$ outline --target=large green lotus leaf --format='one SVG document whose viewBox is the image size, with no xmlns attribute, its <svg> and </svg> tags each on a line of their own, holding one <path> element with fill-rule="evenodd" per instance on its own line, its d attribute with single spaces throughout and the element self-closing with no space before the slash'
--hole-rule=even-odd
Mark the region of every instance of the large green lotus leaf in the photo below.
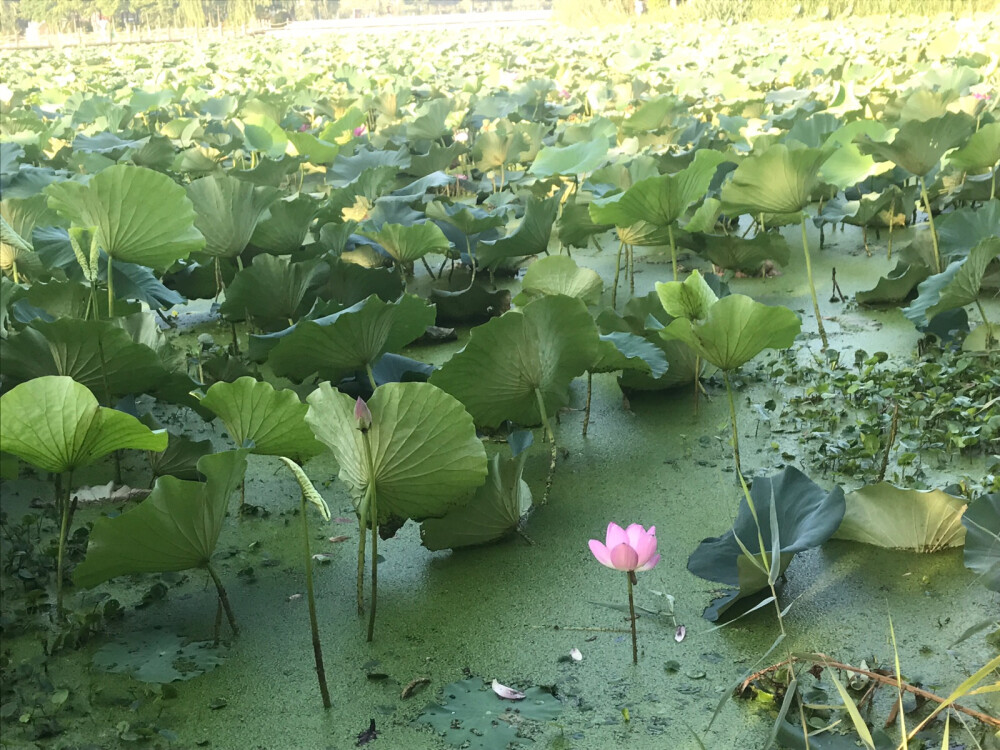
<svg viewBox="0 0 1000 750">
<path fill-rule="evenodd" d="M 86 185 L 71 181 L 56 183 L 46 188 L 49 206 L 77 226 L 96 226 L 99 245 L 112 259 L 135 263 L 161 270 L 205 246 L 205 239 L 194 225 L 196 212 L 184 189 L 165 175 L 145 168 L 128 165 L 115 165 L 93 176 Z"/>
<path fill-rule="evenodd" d="M 524 450 L 515 458 L 502 458 L 498 453 L 488 459 L 488 472 L 486 481 L 466 504 L 458 507 L 442 517 L 426 519 L 421 525 L 420 533 L 423 546 L 432 551 L 480 545 L 498 541 L 516 530 L 521 520 L 532 507 L 532 495 L 529 487 L 522 477 L 523 467 L 528 454 Z"/>
<path fill-rule="evenodd" d="M 664 338 L 682 341 L 700 353 L 707 361 L 723 370 L 730 371 L 739 367 L 767 348 L 782 349 L 790 347 L 801 329 L 801 320 L 790 310 L 782 306 L 770 306 L 759 303 L 744 295 L 733 294 L 723 298 L 711 306 L 703 323 L 683 319 L 676 319 L 660 332 Z"/>
<path fill-rule="evenodd" d="M 668 226 L 678 220 L 692 203 L 704 196 L 715 174 L 718 165 L 729 158 L 723 153 L 708 149 L 702 149 L 695 153 L 694 161 L 686 168 L 674 174 L 651 178 L 640 181 L 627 190 L 618 202 L 618 210 L 632 219 L 626 223 L 631 224 L 641 220 L 659 226 Z"/>
<path fill-rule="evenodd" d="M 317 201 L 308 195 L 300 194 L 290 199 L 274 201 L 268 208 L 267 216 L 259 221 L 250 240 L 253 246 L 270 253 L 278 255 L 285 255 L 297 252 L 305 241 L 311 223 L 319 209 Z"/>
<path fill-rule="evenodd" d="M 440 228 L 431 222 L 407 226 L 400 224 L 384 224 L 378 232 L 361 232 L 362 235 L 378 243 L 398 262 L 411 263 L 429 253 L 448 253 L 451 245 Z"/>
<path fill-rule="evenodd" d="M 546 199 L 529 199 L 526 205 L 525 214 L 520 225 L 509 235 L 494 242 L 479 242 L 476 252 L 477 262 L 484 267 L 495 267 L 504 259 L 545 253 L 551 236 L 552 227 L 559 209 L 559 195 Z"/>
<path fill-rule="evenodd" d="M 966 258 L 953 261 L 943 272 L 928 277 L 918 286 L 918 296 L 911 305 L 903 310 L 903 314 L 918 327 L 923 327 L 937 314 L 962 307 L 977 301 L 986 267 L 1000 255 L 1000 237 L 993 237 L 982 241 L 974 247 Z"/>
<path fill-rule="evenodd" d="M 872 289 L 857 292 L 854 297 L 858 303 L 864 305 L 890 304 L 904 301 L 919 284 L 932 274 L 930 269 L 922 264 L 899 261 L 894 269 L 880 279 Z"/>
<path fill-rule="evenodd" d="M 316 261 L 293 263 L 288 259 L 265 254 L 255 256 L 251 266 L 240 271 L 226 289 L 225 300 L 220 308 L 221 314 L 230 320 L 241 321 L 249 315 L 257 326 L 269 330 L 286 327 L 305 312 L 311 302 L 307 298 L 307 293 L 318 284 L 326 267 Z"/>
<path fill-rule="evenodd" d="M 872 157 L 861 152 L 854 140 L 863 135 L 878 140 L 884 139 L 887 128 L 883 124 L 873 120 L 856 120 L 840 127 L 826 139 L 824 146 L 836 149 L 827 161 L 820 167 L 819 176 L 822 182 L 835 186 L 843 190 L 853 186 L 868 177 L 884 170 L 884 166 L 879 167 Z"/>
<path fill-rule="evenodd" d="M 691 242 L 696 252 L 721 268 L 738 271 L 748 274 L 758 273 L 765 262 L 771 260 L 783 266 L 788 264 L 790 257 L 790 248 L 784 236 L 776 232 L 762 232 L 749 239 L 733 235 L 695 235 Z"/>
<path fill-rule="evenodd" d="M 8 382 L 20 383 L 45 375 L 66 375 L 112 403 L 125 394 L 139 394 L 153 390 L 171 375 L 155 351 L 148 346 L 138 343 L 123 329 L 107 321 L 61 318 L 50 322 L 36 320 L 19 332 L 0 342 L 0 370 Z"/>
<path fill-rule="evenodd" d="M 461 143 L 456 142 L 446 147 L 440 145 L 436 143 L 431 144 L 429 150 L 426 154 L 415 154 L 411 156 L 410 166 L 406 169 L 407 173 L 419 177 L 424 177 L 433 173 L 446 170 L 453 165 L 460 156 L 468 152 L 468 148 Z"/>
<path fill-rule="evenodd" d="M 213 385 L 201 400 L 202 405 L 221 418 L 231 439 L 240 447 L 247 447 L 254 453 L 267 455 L 290 456 L 299 461 L 322 453 L 322 446 L 315 438 L 304 419 L 309 407 L 301 402 L 292 390 L 276 390 L 270 383 L 257 381 L 247 375 L 231 383 L 220 382 Z"/>
<path fill-rule="evenodd" d="M 689 320 L 700 320 L 706 317 L 710 308 L 718 299 L 715 293 L 701 275 L 698 270 L 694 270 L 684 282 L 656 282 L 655 289 L 664 310 L 671 316 L 675 318 L 685 318 Z"/>
<path fill-rule="evenodd" d="M 661 377 L 667 372 L 669 365 L 664 349 L 639 335 L 625 332 L 613 332 L 600 335 L 596 360 L 588 370 L 593 373 L 599 373 L 634 370 L 655 379 Z"/>
<path fill-rule="evenodd" d="M 218 542 L 230 496 L 243 480 L 247 464 L 245 451 L 228 451 L 205 456 L 197 464 L 198 471 L 206 477 L 206 482 L 185 481 L 171 476 L 158 478 L 152 492 L 139 506 L 113 518 L 101 517 L 93 524 L 86 559 L 74 570 L 73 579 L 78 586 L 89 588 L 120 575 L 177 571 L 207 566 Z"/>
<path fill-rule="evenodd" d="M 536 394 L 540 391 L 548 416 L 568 402 L 568 388 L 572 379 L 586 371 L 595 360 L 598 340 L 596 326 L 582 301 L 560 295 L 540 298 L 517 311 L 510 311 L 472 330 L 468 344 L 432 375 L 430 382 L 455 396 L 464 404 L 479 425 L 489 427 L 511 420 L 525 426 L 538 425 L 542 419 Z"/>
<path fill-rule="evenodd" d="M 387 303 L 398 299 L 404 290 L 404 282 L 399 274 L 388 268 L 368 268 L 361 265 L 333 258 L 326 261 L 330 271 L 322 281 L 317 293 L 321 299 L 335 300 L 346 307 L 362 301 L 373 294 Z"/>
<path fill-rule="evenodd" d="M 622 128 L 625 133 L 633 134 L 660 130 L 673 123 L 676 117 L 687 109 L 687 105 L 682 101 L 671 95 L 661 95 L 644 103 L 622 124 Z"/>
<path fill-rule="evenodd" d="M 467 236 L 472 236 L 505 225 L 505 219 L 503 213 L 489 213 L 478 207 L 461 204 L 447 205 L 439 201 L 432 201 L 424 207 L 426 216 L 436 221 L 442 221 L 454 226 L 461 232 Z"/>
<path fill-rule="evenodd" d="M 277 189 L 268 187 L 255 187 L 252 183 L 224 174 L 216 174 L 193 181 L 187 187 L 187 194 L 194 206 L 197 215 L 195 225 L 205 238 L 206 242 L 203 252 L 213 256 L 231 258 L 238 256 L 248 245 L 258 222 L 269 206 L 280 194 Z"/>
<path fill-rule="evenodd" d="M 464 279 L 458 273 L 451 282 L 445 281 L 446 288 L 431 288 L 429 299 L 436 307 L 436 325 L 445 325 L 482 323 L 507 311 L 511 306 L 511 298 L 509 290 L 501 288 L 491 289 L 480 279 L 470 281 L 468 275 Z M 460 289 L 455 289 L 455 280 L 461 280 Z"/>
<path fill-rule="evenodd" d="M 604 226 L 627 227 L 641 219 L 621 203 L 626 193 L 617 193 L 617 194 L 592 201 L 587 207 L 591 222 L 597 226 Z"/>
<path fill-rule="evenodd" d="M 279 159 L 271 159 L 263 156 L 256 166 L 251 169 L 229 169 L 228 173 L 236 178 L 247 181 L 259 186 L 279 187 L 285 180 L 288 175 L 300 169 L 301 164 L 306 160 L 302 157 L 291 156 L 287 154 Z M 205 166 L 204 159 L 196 158 L 193 167 Z"/>
<path fill-rule="evenodd" d="M 1000 198 L 986 201 L 976 208 L 961 208 L 941 217 L 936 226 L 942 257 L 958 255 L 966 255 L 981 241 L 997 237 L 1000 224 Z M 931 244 L 928 237 L 922 244 L 926 246 Z M 926 248 L 928 253 L 932 252 L 932 248 Z M 917 237 L 923 239 L 923 234 Z"/>
<path fill-rule="evenodd" d="M 15 455 L 45 471 L 60 473 L 88 465 L 97 459 L 116 450 L 129 448 L 162 452 L 167 446 L 167 433 L 162 431 L 153 432 L 130 415 L 100 406 L 97 400 L 85 386 L 65 376 L 42 376 L 16 386 L 0 397 L 0 450 Z"/>
<path fill-rule="evenodd" d="M 514 300 L 516 304 L 522 305 L 534 298 L 545 295 L 563 295 L 583 300 L 586 305 L 599 303 L 603 288 L 601 276 L 591 269 L 579 267 L 573 259 L 567 256 L 549 256 L 540 259 L 530 265 L 522 281 L 522 293 Z"/>
<path fill-rule="evenodd" d="M 894 163 L 914 175 L 924 176 L 938 163 L 945 152 L 965 142 L 975 130 L 975 119 L 968 114 L 949 112 L 941 116 L 926 120 L 908 120 L 900 125 L 891 142 L 874 141 L 867 137 L 860 138 L 856 141 L 862 153 L 869 154 Z"/>
<path fill-rule="evenodd" d="M 966 567 L 977 573 L 986 587 L 995 592 L 1000 592 L 1000 492 L 983 496 L 969 505 L 962 517 L 962 523 L 966 530 L 964 560 Z"/>
<path fill-rule="evenodd" d="M 807 476 L 792 466 L 770 477 L 758 477 L 753 480 L 750 491 L 757 517 L 756 522 L 745 497 L 741 499 L 734 526 L 722 536 L 704 539 L 690 556 L 687 565 L 689 571 L 703 579 L 740 587 L 738 597 L 750 596 L 768 585 L 768 577 L 756 571 L 745 558 L 737 538 L 752 554 L 760 554 L 762 539 L 764 552 L 770 555 L 776 547 L 780 554 L 780 571 L 784 571 L 795 553 L 821 545 L 831 537 L 840 525 L 845 513 L 845 499 L 842 489 L 837 487 L 828 492 L 817 485 Z M 772 502 L 777 523 L 778 539 L 772 537 Z M 706 611 L 706 616 L 713 614 L 717 617 L 722 611 L 717 607 Z"/>
<path fill-rule="evenodd" d="M 285 135 L 290 143 L 290 150 L 296 155 L 307 159 L 309 163 L 316 165 L 327 165 L 332 163 L 338 155 L 340 148 L 337 144 L 327 142 L 307 132 L 292 132 L 286 131 Z"/>
<path fill-rule="evenodd" d="M 988 170 L 1000 162 L 1000 122 L 994 122 L 983 125 L 969 139 L 965 146 L 951 153 L 948 158 L 948 162 L 962 170 L 978 172 Z"/>
<path fill-rule="evenodd" d="M 818 173 L 822 165 L 833 153 L 833 148 L 811 149 L 790 149 L 783 144 L 774 144 L 761 154 L 748 157 L 742 161 L 732 175 L 732 179 L 723 186 L 721 196 L 724 212 L 728 214 L 793 213 L 800 211 L 810 202 L 812 192 L 819 183 Z"/>
<path fill-rule="evenodd" d="M 373 419 L 367 433 L 371 448 L 372 468 L 368 466 L 361 433 L 354 415 L 355 400 L 324 382 L 308 397 L 309 409 L 306 419 L 318 439 L 330 448 L 340 468 L 339 477 L 350 489 L 356 505 L 361 503 L 371 484 L 375 487 L 380 524 L 392 516 L 417 519 L 441 516 L 460 503 L 467 494 L 482 484 L 487 474 L 486 454 L 470 415 L 454 397 L 427 383 L 387 383 L 378 387 L 367 404 Z"/>
<path fill-rule="evenodd" d="M 607 160 L 608 142 L 605 138 L 580 142 L 566 147 L 545 146 L 541 149 L 530 166 L 528 173 L 538 177 L 550 177 L 560 175 L 579 175 L 592 172 Z"/>
<path fill-rule="evenodd" d="M 569 202 L 564 205 L 557 226 L 558 236 L 562 245 L 581 248 L 588 245 L 591 237 L 613 228 L 613 224 L 597 224 L 591 218 L 588 204 Z"/>
<path fill-rule="evenodd" d="M 865 486 L 846 496 L 846 512 L 834 538 L 861 542 L 888 548 L 913 550 L 919 552 L 934 552 L 951 547 L 962 546 L 966 534 L 960 520 L 966 507 L 965 501 L 938 490 L 924 491 L 900 488 L 886 482 Z"/>
<path fill-rule="evenodd" d="M 387 303 L 372 295 L 362 302 L 328 316 L 311 321 L 302 321 L 288 330 L 267 336 L 253 337 L 262 342 L 278 342 L 267 359 L 277 375 L 301 380 L 316 372 L 320 378 L 336 382 L 346 375 L 373 365 L 385 352 L 398 351 L 422 335 L 427 327 L 434 324 L 435 308 L 414 295 L 404 295 L 397 302 Z"/>
<path fill-rule="evenodd" d="M 420 106 L 417 110 L 415 118 L 406 125 L 407 136 L 412 140 L 435 140 L 451 133 L 451 129 L 446 125 L 446 120 L 454 105 L 451 99 L 444 97 L 440 97 L 430 100 Z"/>
<path fill-rule="evenodd" d="M 288 139 L 287 135 L 274 120 L 266 115 L 254 113 L 244 118 L 244 135 L 246 143 L 254 150 L 273 159 L 277 159 L 284 155 L 288 147 Z"/>
</svg>

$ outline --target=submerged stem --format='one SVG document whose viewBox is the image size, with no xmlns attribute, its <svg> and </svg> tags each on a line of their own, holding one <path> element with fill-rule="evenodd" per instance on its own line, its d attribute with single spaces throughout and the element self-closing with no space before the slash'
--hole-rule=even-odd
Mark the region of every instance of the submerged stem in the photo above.
<svg viewBox="0 0 1000 750">
<path fill-rule="evenodd" d="M 305 493 L 301 493 L 301 511 L 305 560 L 307 593 L 312 639 L 317 676 L 324 708 L 331 708 L 331 702 L 326 679 L 315 604 L 313 580 L 312 561 L 309 539 L 307 508 Z"/>
<path fill-rule="evenodd" d="M 225 589 L 218 575 L 209 562 L 206 567 L 217 589 L 219 598 L 227 617 L 229 624 L 234 635 L 238 635 L 239 629 Z"/>
<path fill-rule="evenodd" d="M 636 620 L 633 593 L 633 580 L 634 572 L 629 570 L 626 574 L 628 583 L 628 592 L 631 632 L 632 638 L 632 646 L 633 664 L 637 665 L 638 661 L 637 654 L 637 647 Z"/>
<path fill-rule="evenodd" d="M 806 228 L 805 215 L 804 212 L 801 220 L 802 242 L 806 265 L 807 275 L 815 315 L 822 344 L 822 350 L 825 351 L 828 347 L 828 342 L 820 311 L 811 268 L 811 262 Z"/>
</svg>

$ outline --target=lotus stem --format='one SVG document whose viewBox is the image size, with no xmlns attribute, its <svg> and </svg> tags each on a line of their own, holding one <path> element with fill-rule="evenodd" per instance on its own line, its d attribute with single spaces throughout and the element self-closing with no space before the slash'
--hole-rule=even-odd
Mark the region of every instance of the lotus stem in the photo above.
<svg viewBox="0 0 1000 750">
<path fill-rule="evenodd" d="M 592 373 L 589 369 L 587 372 L 587 393 L 584 419 L 582 431 L 582 434 L 585 438 L 587 435 L 590 418 L 591 403 L 592 395 Z"/>
<path fill-rule="evenodd" d="M 373 394 L 377 387 L 376 382 L 374 378 L 373 371 L 370 363 L 366 363 L 365 366 L 369 382 L 373 392 Z"/>
<path fill-rule="evenodd" d="M 636 623 L 636 618 L 634 605 L 633 588 L 633 582 L 634 572 L 629 570 L 626 574 L 628 585 L 628 592 L 630 619 L 632 642 L 632 648 L 633 664 L 637 665 L 638 661 Z"/>
<path fill-rule="evenodd" d="M 227 617 L 229 624 L 234 635 L 239 635 L 239 629 L 225 589 L 219 576 L 209 562 L 206 567 L 217 589 L 219 598 Z"/>
<path fill-rule="evenodd" d="M 544 402 L 540 390 L 536 388 L 535 393 L 543 427 L 550 445 L 550 463 L 544 493 L 540 504 L 544 505 L 548 500 L 553 481 L 557 458 L 557 449 L 553 433 L 547 416 Z"/>
<path fill-rule="evenodd" d="M 935 268 L 935 273 L 942 273 L 938 240 L 934 223 L 929 197 L 923 176 L 919 176 L 919 180 L 921 195 L 928 218 L 931 235 L 934 254 Z"/>
<path fill-rule="evenodd" d="M 891 260 L 892 248 L 895 207 L 895 197 L 893 197 L 890 205 L 889 220 L 887 255 L 887 260 Z"/>
<path fill-rule="evenodd" d="M 821 338 L 822 346 L 824 352 L 828 347 L 828 342 L 820 311 L 811 268 L 811 262 L 808 243 L 805 216 L 803 212 L 801 223 L 802 241 L 807 273 L 807 277 L 819 333 Z"/>
<path fill-rule="evenodd" d="M 305 494 L 301 492 L 301 508 L 305 561 L 307 594 L 313 647 L 317 676 L 324 708 L 328 709 L 332 706 L 326 679 L 315 604 L 311 553 L 309 539 L 307 504 Z"/>
<path fill-rule="evenodd" d="M 678 280 L 677 258 L 676 251 L 676 247 L 672 224 L 667 227 L 669 237 L 673 278 L 674 282 Z"/>
<path fill-rule="evenodd" d="M 56 580 L 57 614 L 61 618 L 64 612 L 63 603 L 63 575 L 66 543 L 70 522 L 70 499 L 72 484 L 72 471 L 68 471 L 64 491 L 62 485 L 62 474 L 57 474 L 55 478 L 56 498 L 57 508 L 61 516 L 60 531 L 57 552 L 57 576 Z"/>
<path fill-rule="evenodd" d="M 371 538 L 372 542 L 371 549 L 371 605 L 368 624 L 367 641 L 372 643 L 373 639 L 377 604 L 377 578 L 378 556 L 377 550 L 378 540 L 378 532 L 377 497 L 373 486 L 371 497 Z"/>
<path fill-rule="evenodd" d="M 108 311 L 109 319 L 114 317 L 114 295 L 113 272 L 113 259 L 109 254 L 107 264 L 107 281 L 108 303 Z"/>
<path fill-rule="evenodd" d="M 630 244 L 627 247 L 627 255 L 630 296 L 634 296 L 635 287 L 634 280 L 634 245 Z"/>
<path fill-rule="evenodd" d="M 365 503 L 365 510 L 361 511 L 359 522 L 359 539 L 357 561 L 357 607 L 358 615 L 362 615 L 365 611 L 364 600 L 364 573 L 365 553 L 367 534 L 367 497 L 361 502 Z"/>
<path fill-rule="evenodd" d="M 724 370 L 722 372 L 727 393 L 730 412 L 732 431 L 732 439 L 736 472 L 738 477 L 742 476 L 741 464 L 738 439 L 738 432 L 736 412 L 731 385 L 728 375 L 728 371 Z"/>
<path fill-rule="evenodd" d="M 986 328 L 986 341 L 985 343 L 987 351 L 993 349 L 993 342 L 996 341 L 996 337 L 994 336 L 992 326 L 978 297 L 975 302 L 975 303 Z"/>
<path fill-rule="evenodd" d="M 612 292 L 612 308 L 616 307 L 616 298 L 621 268 L 622 255 L 625 247 L 624 241 L 620 239 L 620 242 L 617 257 L 614 281 Z"/>
</svg>

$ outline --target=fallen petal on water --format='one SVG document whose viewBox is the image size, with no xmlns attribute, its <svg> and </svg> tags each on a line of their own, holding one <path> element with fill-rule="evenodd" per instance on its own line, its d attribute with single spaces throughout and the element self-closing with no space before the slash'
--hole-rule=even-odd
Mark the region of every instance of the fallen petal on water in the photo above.
<svg viewBox="0 0 1000 750">
<path fill-rule="evenodd" d="M 499 697 L 510 700 L 521 700 L 526 697 L 525 693 L 513 689 L 507 686 L 500 684 L 495 678 L 492 682 L 492 689 Z"/>
<path fill-rule="evenodd" d="M 573 647 L 570 652 L 570 657 L 575 661 L 581 661 L 583 657 L 579 649 Z"/>
<path fill-rule="evenodd" d="M 675 641 L 679 643 L 679 642 L 683 641 L 686 635 L 686 627 L 682 625 L 677 627 L 674 637 Z"/>
<path fill-rule="evenodd" d="M 344 535 L 337 536 L 331 537 L 328 539 L 332 543 L 338 543 L 346 541 L 350 538 Z"/>
</svg>

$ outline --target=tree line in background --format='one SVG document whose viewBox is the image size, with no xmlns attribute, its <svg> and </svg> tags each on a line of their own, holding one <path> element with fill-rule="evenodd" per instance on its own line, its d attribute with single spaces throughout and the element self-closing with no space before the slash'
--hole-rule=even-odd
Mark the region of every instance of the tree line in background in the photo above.
<svg viewBox="0 0 1000 750">
<path fill-rule="evenodd" d="M 52 31 L 89 31 L 97 19 L 104 18 L 114 27 L 190 27 L 199 28 L 216 25 L 235 27 L 251 25 L 258 22 L 282 22 L 292 20 L 328 19 L 347 16 L 391 13 L 402 14 L 456 10 L 483 10 L 502 7 L 519 9 L 547 7 L 550 0 L 0 0 L 0 34 L 10 34 L 24 30 L 30 22 L 46 23 Z"/>
</svg>

